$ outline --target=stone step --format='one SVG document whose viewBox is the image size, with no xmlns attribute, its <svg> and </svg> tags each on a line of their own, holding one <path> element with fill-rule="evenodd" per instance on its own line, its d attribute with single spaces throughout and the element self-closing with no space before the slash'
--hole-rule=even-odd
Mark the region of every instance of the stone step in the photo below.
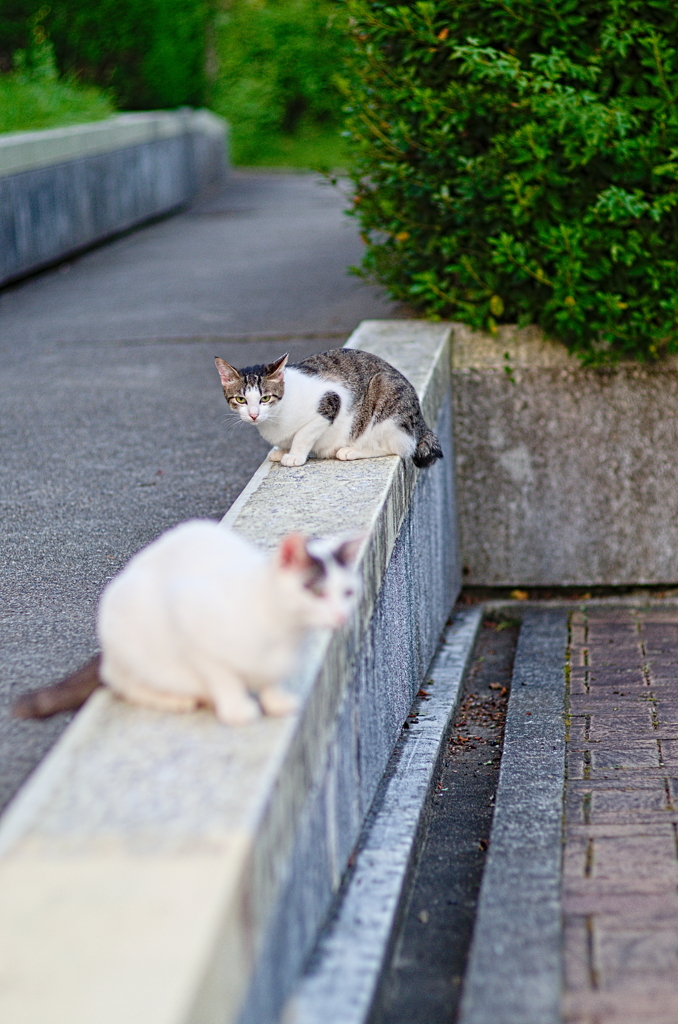
<svg viewBox="0 0 678 1024">
<path fill-rule="evenodd" d="M 561 878 L 563 793 L 565 780 L 565 675 L 568 640 L 568 616 L 566 611 L 531 610 L 523 618 L 514 665 L 493 821 L 459 1016 L 461 1024 L 560 1024 L 560 1011 L 562 927 L 560 885 Z"/>
</svg>

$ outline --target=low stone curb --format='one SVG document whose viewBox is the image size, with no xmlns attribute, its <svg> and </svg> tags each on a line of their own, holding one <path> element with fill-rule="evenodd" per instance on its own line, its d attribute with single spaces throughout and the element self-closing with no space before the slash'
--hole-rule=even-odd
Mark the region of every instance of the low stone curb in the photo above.
<svg viewBox="0 0 678 1024">
<path fill-rule="evenodd" d="M 562 957 L 561 880 L 563 797 L 565 778 L 565 672 L 569 621 L 565 611 L 528 611 L 523 618 L 512 680 L 494 817 L 459 1016 L 459 1024 L 560 1024 Z"/>
<path fill-rule="evenodd" d="M 396 923 L 401 899 L 418 844 L 424 834 L 427 803 L 449 723 L 456 709 L 461 685 L 483 614 L 482 607 L 459 613 L 448 628 L 431 667 L 426 687 L 428 699 L 418 707 L 419 716 L 402 736 L 379 791 L 346 888 L 337 911 L 313 955 L 311 966 L 300 982 L 283 1015 L 284 1024 L 364 1024 L 371 1009 Z"/>
</svg>

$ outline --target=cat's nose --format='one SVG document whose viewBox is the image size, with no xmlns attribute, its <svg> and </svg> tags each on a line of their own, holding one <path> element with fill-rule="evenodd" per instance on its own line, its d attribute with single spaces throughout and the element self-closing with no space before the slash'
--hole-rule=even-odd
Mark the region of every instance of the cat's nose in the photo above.
<svg viewBox="0 0 678 1024">
<path fill-rule="evenodd" d="M 249 414 L 250 418 L 254 421 L 258 418 L 260 412 L 256 411 L 251 411 L 250 409 Z"/>
</svg>

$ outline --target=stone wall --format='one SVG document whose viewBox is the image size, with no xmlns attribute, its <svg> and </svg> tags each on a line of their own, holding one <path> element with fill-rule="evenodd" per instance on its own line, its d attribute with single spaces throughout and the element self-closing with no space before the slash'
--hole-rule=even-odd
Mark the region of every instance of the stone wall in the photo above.
<svg viewBox="0 0 678 1024">
<path fill-rule="evenodd" d="M 315 941 L 319 923 L 325 917 L 415 695 L 430 664 L 459 587 L 458 548 L 447 539 L 455 531 L 454 500 L 450 475 L 442 462 L 430 470 L 419 475 L 401 526 L 366 629 L 349 666 L 345 687 L 333 715 L 309 800 L 301 813 L 276 906 L 264 908 L 268 923 L 261 922 L 262 947 L 240 1020 L 242 1024 L 273 1024 L 277 1019 L 282 997 L 287 995 Z M 435 424 L 449 458 L 451 433 L 450 404 L 447 400 Z M 338 674 L 332 673 L 328 686 L 337 684 Z"/>
<path fill-rule="evenodd" d="M 0 135 L 0 285 L 119 232 L 186 204 L 209 184 L 223 179 L 226 167 L 226 123 L 204 110 L 166 113 L 121 115 L 106 121 L 60 129 Z"/>
<path fill-rule="evenodd" d="M 427 421 L 438 429 L 446 459 L 423 471 L 394 457 L 348 463 L 317 459 L 295 469 L 266 461 L 224 518 L 228 524 L 267 550 L 290 530 L 319 535 L 364 532 L 366 539 L 360 565 L 364 586 L 358 609 L 344 628 L 331 636 L 322 631 L 310 638 L 299 672 L 289 682 L 300 696 L 300 712 L 285 719 L 263 718 L 249 727 L 228 729 L 207 712 L 175 716 L 129 706 L 104 691 L 96 692 L 7 811 L 0 829 L 0 952 L 10 980 L 0 991 L 0 1019 L 50 1020 L 54 1024 L 206 1024 L 274 1024 L 330 908 L 410 705 L 427 672 L 460 586 L 453 476 L 449 327 L 405 320 L 363 323 L 347 344 L 382 355 L 405 373 L 417 388 Z"/>
<path fill-rule="evenodd" d="M 546 340 L 534 329 L 501 328 L 496 338 L 454 324 L 453 343 L 453 384 L 458 508 L 464 583 L 477 586 L 674 584 L 678 582 L 678 358 L 654 365 L 622 364 L 610 369 L 585 368 L 560 344 Z"/>
</svg>

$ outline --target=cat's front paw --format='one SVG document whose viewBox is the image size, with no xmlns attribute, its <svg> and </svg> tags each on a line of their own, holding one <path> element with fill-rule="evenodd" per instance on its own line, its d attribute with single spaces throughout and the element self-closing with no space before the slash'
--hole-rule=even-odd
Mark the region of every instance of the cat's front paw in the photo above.
<svg viewBox="0 0 678 1024">
<path fill-rule="evenodd" d="M 286 453 L 279 449 L 274 447 L 268 454 L 268 459 L 273 462 L 280 462 L 283 458 Z"/>
<path fill-rule="evenodd" d="M 348 461 L 357 459 L 361 457 L 360 452 L 350 447 L 342 447 L 337 450 L 336 454 L 336 458 L 342 461 Z"/>
<path fill-rule="evenodd" d="M 223 695 L 215 698 L 215 711 L 218 719 L 225 724 L 233 726 L 246 725 L 258 719 L 261 714 L 260 706 L 255 699 L 248 695 Z"/>
<path fill-rule="evenodd" d="M 287 715 L 296 710 L 298 703 L 297 698 L 293 695 L 279 687 L 275 686 L 270 686 L 263 689 L 259 692 L 259 700 L 266 715 L 281 717 Z"/>
<path fill-rule="evenodd" d="M 290 467 L 301 466 L 305 464 L 307 460 L 307 456 L 293 455 L 291 452 L 282 454 L 280 461 L 282 465 Z"/>
</svg>

